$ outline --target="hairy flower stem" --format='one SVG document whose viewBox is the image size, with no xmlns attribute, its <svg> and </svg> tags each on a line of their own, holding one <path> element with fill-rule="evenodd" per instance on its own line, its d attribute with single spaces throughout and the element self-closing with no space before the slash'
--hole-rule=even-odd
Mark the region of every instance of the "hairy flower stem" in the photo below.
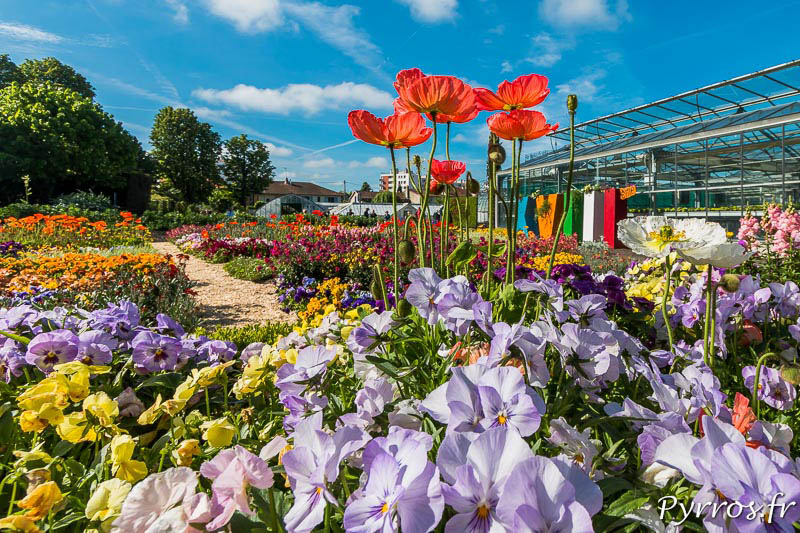
<svg viewBox="0 0 800 533">
<path fill-rule="evenodd" d="M 546 275 L 546 279 L 550 279 L 559 242 L 569 210 L 572 196 L 571 192 L 573 180 L 574 156 L 574 130 L 575 108 L 569 108 L 570 122 L 570 150 L 568 172 L 568 179 L 566 189 L 562 216 L 557 227 L 551 252 Z"/>
<path fill-rule="evenodd" d="M 393 288 L 395 307 L 398 303 L 399 265 L 398 236 L 397 219 L 397 169 L 394 149 L 390 147 L 392 165 L 393 179 L 392 199 L 393 215 L 392 223 L 393 229 L 393 252 L 394 256 L 393 275 Z"/>
<path fill-rule="evenodd" d="M 761 356 L 758 360 L 756 365 L 752 395 L 755 406 L 755 413 L 757 418 L 760 419 L 760 401 L 759 397 L 760 381 L 761 369 L 766 360 L 777 355 L 771 351 Z"/>
<path fill-rule="evenodd" d="M 507 234 L 508 244 L 505 281 L 508 284 L 513 284 L 515 276 L 516 250 L 516 230 L 518 215 L 518 202 L 519 158 L 521 150 L 521 140 L 519 151 L 517 148 L 517 140 L 512 140 L 512 171 L 511 182 L 509 188 L 510 194 L 509 201 L 510 211 L 507 215 Z"/>
<path fill-rule="evenodd" d="M 672 274 L 671 272 L 672 268 L 671 258 L 669 254 L 665 258 L 665 271 L 666 281 L 665 290 L 662 301 L 662 314 L 667 332 L 669 345 L 668 346 L 670 352 L 672 352 L 674 344 L 672 327 L 669 322 L 669 315 L 667 306 L 671 288 Z"/>
<path fill-rule="evenodd" d="M 495 162 L 490 160 L 489 179 L 490 182 L 488 190 L 488 226 L 487 267 L 487 272 L 485 284 L 485 290 L 488 296 L 490 281 L 492 275 L 494 236 L 494 184 L 496 177 L 496 166 Z"/>
<path fill-rule="evenodd" d="M 443 205 L 443 213 L 440 222 L 440 229 L 441 271 L 443 276 L 449 277 L 449 273 L 445 275 L 445 271 L 449 271 L 449 267 L 446 264 L 449 248 L 449 204 L 450 192 L 448 187 L 445 187 L 445 197 Z"/>
<path fill-rule="evenodd" d="M 432 125 L 433 129 L 433 140 L 429 156 L 427 173 L 426 186 L 424 201 L 426 203 L 430 188 L 431 180 L 431 167 L 437 145 L 437 140 L 438 138 L 437 133 L 436 112 L 431 112 Z M 435 258 L 433 248 L 433 236 L 431 233 L 431 265 L 435 265 Z M 419 246 L 420 258 L 424 258 L 423 246 Z"/>
<path fill-rule="evenodd" d="M 704 329 L 704 362 L 710 369 L 713 364 L 710 341 L 710 332 L 712 328 L 713 319 L 712 312 L 713 306 L 712 301 L 714 297 L 712 274 L 713 268 L 708 264 L 706 275 L 707 275 L 706 284 L 706 307 Z"/>
<path fill-rule="evenodd" d="M 272 518 L 273 526 L 273 530 L 277 533 L 283 532 L 280 525 L 277 508 L 275 503 L 274 492 L 274 488 L 270 488 L 268 496 L 271 509 Z"/>
</svg>

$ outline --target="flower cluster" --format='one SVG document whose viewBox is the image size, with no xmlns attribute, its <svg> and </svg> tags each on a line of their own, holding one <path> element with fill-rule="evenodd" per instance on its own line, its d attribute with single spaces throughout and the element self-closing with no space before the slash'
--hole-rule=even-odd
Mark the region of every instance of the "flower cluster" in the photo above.
<svg viewBox="0 0 800 533">
<path fill-rule="evenodd" d="M 17 241 L 30 247 L 76 248 L 89 246 L 106 248 L 119 245 L 141 245 L 150 241 L 150 233 L 132 213 L 122 211 L 120 215 L 120 222 L 110 224 L 103 220 L 93 222 L 84 217 L 77 217 L 65 214 L 51 215 L 37 214 L 22 218 L 10 217 L 0 221 L 0 237 Z"/>
</svg>

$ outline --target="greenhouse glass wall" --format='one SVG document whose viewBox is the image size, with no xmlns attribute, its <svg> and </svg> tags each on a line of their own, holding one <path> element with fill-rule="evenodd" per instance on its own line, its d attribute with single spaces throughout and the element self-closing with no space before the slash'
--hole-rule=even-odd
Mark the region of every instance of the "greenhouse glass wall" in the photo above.
<svg viewBox="0 0 800 533">
<path fill-rule="evenodd" d="M 636 185 L 637 193 L 628 202 L 630 214 L 659 214 L 709 218 L 734 229 L 747 209 L 757 213 L 765 202 L 785 204 L 800 202 L 800 60 L 791 62 L 576 125 L 575 142 L 574 188 L 580 189 L 586 186 L 617 187 Z M 558 148 L 527 158 L 521 165 L 521 194 L 562 192 L 566 185 L 569 155 L 569 129 L 561 129 L 550 136 Z M 500 187 L 505 192 L 511 170 L 505 169 L 497 175 Z"/>
</svg>

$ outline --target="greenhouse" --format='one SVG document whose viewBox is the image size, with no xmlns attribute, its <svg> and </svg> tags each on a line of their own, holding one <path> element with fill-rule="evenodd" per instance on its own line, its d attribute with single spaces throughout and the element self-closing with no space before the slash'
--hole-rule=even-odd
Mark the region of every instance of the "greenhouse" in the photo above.
<svg viewBox="0 0 800 533">
<path fill-rule="evenodd" d="M 574 189 L 581 189 L 588 185 L 601 188 L 636 185 L 636 194 L 629 201 L 629 211 L 634 213 L 703 216 L 726 224 L 735 221 L 749 208 L 766 202 L 784 204 L 800 201 L 800 59 L 578 124 L 575 129 Z M 530 156 L 521 164 L 520 189 L 523 197 L 536 193 L 563 192 L 568 174 L 569 150 L 569 128 L 563 128 L 551 134 L 552 150 Z M 501 190 L 506 186 L 510 171 L 505 169 L 497 174 Z"/>
</svg>

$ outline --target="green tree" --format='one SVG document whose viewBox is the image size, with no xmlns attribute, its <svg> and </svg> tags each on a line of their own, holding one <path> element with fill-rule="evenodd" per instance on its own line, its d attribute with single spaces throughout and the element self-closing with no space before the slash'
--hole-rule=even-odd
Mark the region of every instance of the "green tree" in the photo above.
<svg viewBox="0 0 800 533">
<path fill-rule="evenodd" d="M 222 171 L 230 189 L 239 204 L 246 205 L 252 194 L 262 192 L 272 181 L 272 177 L 275 169 L 271 163 L 267 147 L 260 141 L 250 139 L 243 134 L 227 140 L 224 144 Z"/>
<path fill-rule="evenodd" d="M 77 92 L 87 98 L 93 99 L 95 95 L 94 88 L 87 79 L 71 67 L 52 57 L 48 57 L 41 59 L 29 59 L 23 62 L 19 67 L 19 72 L 25 82 L 29 82 L 35 84 L 42 84 L 48 82 L 70 89 Z"/>
<path fill-rule="evenodd" d="M 374 196 L 371 202 L 377 204 L 388 203 L 392 203 L 392 191 L 381 191 Z"/>
<path fill-rule="evenodd" d="M 371 185 L 366 181 L 365 180 L 362 184 L 360 189 L 358 190 L 361 192 L 371 192 L 372 190 Z"/>
<path fill-rule="evenodd" d="M 215 185 L 220 182 L 217 162 L 221 149 L 221 142 L 219 134 L 213 131 L 210 124 L 199 121 L 191 110 L 184 108 L 176 109 L 168 106 L 160 110 L 156 116 L 150 136 L 150 142 L 153 147 L 152 154 L 156 162 L 159 181 L 159 190 L 166 195 L 171 195 L 170 190 L 176 191 L 179 200 L 195 203 L 207 200 Z"/>
<path fill-rule="evenodd" d="M 22 85 L 14 83 L 0 90 L 0 196 L 13 201 L 24 194 L 22 176 L 29 176 L 33 200 L 46 201 L 54 196 L 79 190 L 100 189 L 120 189 L 127 184 L 124 173 L 137 170 L 139 162 L 142 158 L 142 150 L 138 141 L 96 103 L 74 91 L 48 82 L 38 84 L 26 83 Z"/>
<path fill-rule="evenodd" d="M 0 54 L 0 89 L 7 87 L 13 82 L 18 82 L 19 84 L 22 80 L 22 76 L 18 67 L 10 58 L 9 54 Z"/>
</svg>

